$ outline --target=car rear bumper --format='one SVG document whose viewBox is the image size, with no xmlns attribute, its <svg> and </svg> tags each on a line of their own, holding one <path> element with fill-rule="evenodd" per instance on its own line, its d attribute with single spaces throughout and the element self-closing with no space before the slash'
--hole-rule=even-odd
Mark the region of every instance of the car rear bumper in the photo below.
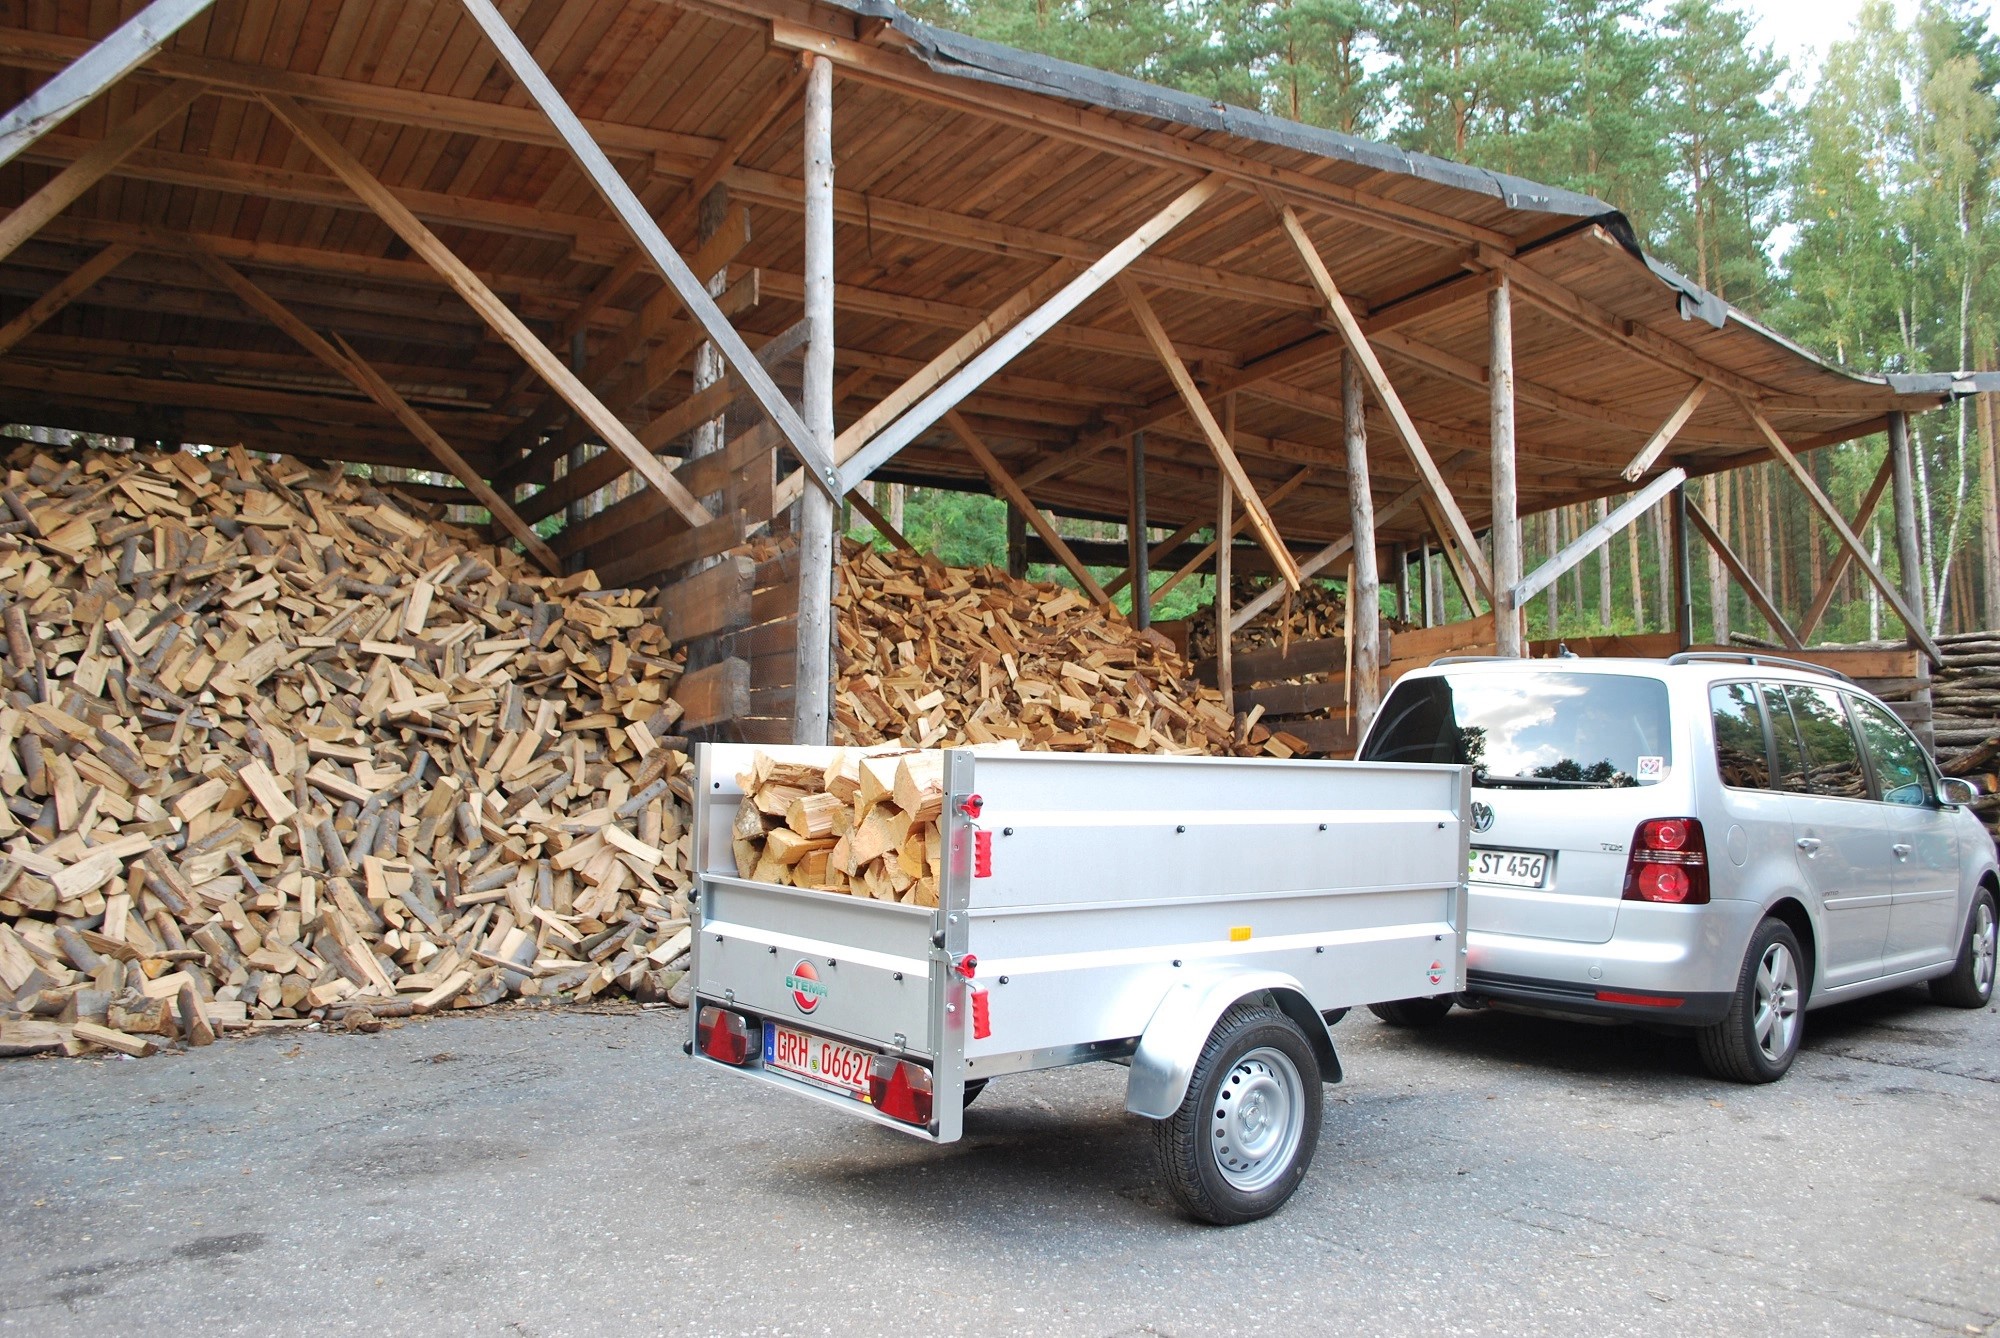
<svg viewBox="0 0 2000 1338">
<path fill-rule="evenodd" d="M 1468 937 L 1467 1001 L 1595 1020 L 1640 1020 L 1690 1026 L 1710 1025 L 1726 1016 L 1750 937 L 1761 918 L 1761 908 L 1750 902 L 1718 901 L 1702 907 L 1673 907 L 1626 901 L 1620 905 L 1616 931 L 1607 943 L 1581 943 L 1484 932 L 1474 926 Z"/>
</svg>

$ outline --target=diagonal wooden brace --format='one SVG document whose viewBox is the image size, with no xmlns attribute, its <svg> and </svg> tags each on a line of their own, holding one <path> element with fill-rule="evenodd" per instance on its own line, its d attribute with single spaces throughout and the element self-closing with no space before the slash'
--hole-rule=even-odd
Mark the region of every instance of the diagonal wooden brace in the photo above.
<svg viewBox="0 0 2000 1338">
<path fill-rule="evenodd" d="M 168 43 L 183 26 L 209 9 L 214 0 L 155 0 L 40 86 L 0 120 L 0 165 L 6 164 L 41 137 L 65 121 Z"/>
</svg>

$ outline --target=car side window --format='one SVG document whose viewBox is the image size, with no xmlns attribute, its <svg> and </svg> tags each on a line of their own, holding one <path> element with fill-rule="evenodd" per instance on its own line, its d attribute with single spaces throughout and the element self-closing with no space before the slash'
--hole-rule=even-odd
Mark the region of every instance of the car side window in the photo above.
<svg viewBox="0 0 2000 1338">
<path fill-rule="evenodd" d="M 1872 702 L 1851 696 L 1849 702 L 1869 751 L 1883 800 L 1890 803 L 1917 806 L 1927 806 L 1933 799 L 1931 770 L 1921 746 L 1894 715 Z"/>
<path fill-rule="evenodd" d="M 1805 778 L 1809 793 L 1831 797 L 1866 799 L 1872 797 L 1857 741 L 1850 725 L 1841 694 L 1829 688 L 1799 685 L 1785 685 L 1783 691 L 1792 713 L 1804 755 Z"/>
<path fill-rule="evenodd" d="M 1774 787 L 1785 792 L 1802 794 L 1811 793 L 1799 734 L 1782 686 L 1764 683 L 1760 690 L 1774 745 Z"/>
<path fill-rule="evenodd" d="M 1714 685 L 1709 692 L 1718 772 L 1724 786 L 1742 789 L 1768 789 L 1773 787 L 1762 714 L 1755 685 L 1747 682 Z"/>
</svg>

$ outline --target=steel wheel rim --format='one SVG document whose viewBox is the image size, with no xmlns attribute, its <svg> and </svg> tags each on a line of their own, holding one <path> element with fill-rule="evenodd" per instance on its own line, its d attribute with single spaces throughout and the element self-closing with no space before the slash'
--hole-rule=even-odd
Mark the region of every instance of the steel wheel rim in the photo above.
<svg viewBox="0 0 2000 1338">
<path fill-rule="evenodd" d="M 1780 1062 L 1791 1052 L 1798 1030 L 1799 994 L 1798 975 L 1795 960 L 1788 947 L 1782 943 L 1771 943 L 1760 958 L 1755 983 L 1752 1018 L 1752 1038 L 1767 1061 Z"/>
<path fill-rule="evenodd" d="M 1293 1161 L 1303 1134 L 1305 1102 L 1303 1085 L 1297 1068 L 1285 1053 L 1270 1047 L 1260 1047 L 1240 1057 L 1219 1084 L 1210 1118 L 1209 1148 L 1222 1178 L 1237 1191 L 1257 1193 L 1279 1180 Z"/>
<path fill-rule="evenodd" d="M 1983 897 L 1976 905 L 1973 928 L 1973 971 L 1975 988 L 1982 997 L 1990 995 L 1995 978 L 1996 956 L 2000 956 L 2000 939 L 1996 939 L 1996 922 L 1993 902 Z"/>
</svg>

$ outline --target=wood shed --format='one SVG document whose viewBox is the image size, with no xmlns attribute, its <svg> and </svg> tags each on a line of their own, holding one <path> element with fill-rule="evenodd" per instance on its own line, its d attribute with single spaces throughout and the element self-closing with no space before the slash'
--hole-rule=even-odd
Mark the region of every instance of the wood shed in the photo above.
<svg viewBox="0 0 2000 1338">
<path fill-rule="evenodd" d="M 1204 525 L 1244 534 L 1220 562 L 1255 563 L 1279 577 L 1269 596 L 1353 556 L 1365 603 L 1379 555 L 1419 543 L 1441 549 L 1501 653 L 1522 654 L 1519 607 L 1557 571 L 1667 495 L 1689 534 L 1715 545 L 1761 609 L 1770 603 L 1681 487 L 1687 478 L 1775 457 L 1932 659 L 1914 593 L 1887 579 L 1798 459 L 1813 449 L 1888 430 L 1884 484 L 1901 519 L 1910 516 L 1906 418 L 1994 384 L 1968 373 L 1862 377 L 1800 349 L 1644 254 L 1625 219 L 1599 201 L 945 33 L 873 0 L 127 0 L 10 6 L 0 36 L 0 331 L 0 419 L 146 440 L 217 443 L 435 473 L 450 480 L 406 485 L 435 505 L 481 506 L 548 567 L 594 566 L 609 584 L 666 584 L 669 627 L 714 686 L 686 723 L 754 739 L 825 736 L 834 504 L 870 478 L 999 492 L 1098 595 L 1045 513 L 1126 520 L 1166 556 Z M 1603 526 L 1533 574 L 1522 571 L 1519 515 L 1629 493 Z M 776 532 L 790 555 L 759 563 L 743 545 Z M 1378 669 L 1365 626 L 1356 667 L 1367 697 Z M 1788 644 L 1812 624 L 1766 608 Z"/>
</svg>

